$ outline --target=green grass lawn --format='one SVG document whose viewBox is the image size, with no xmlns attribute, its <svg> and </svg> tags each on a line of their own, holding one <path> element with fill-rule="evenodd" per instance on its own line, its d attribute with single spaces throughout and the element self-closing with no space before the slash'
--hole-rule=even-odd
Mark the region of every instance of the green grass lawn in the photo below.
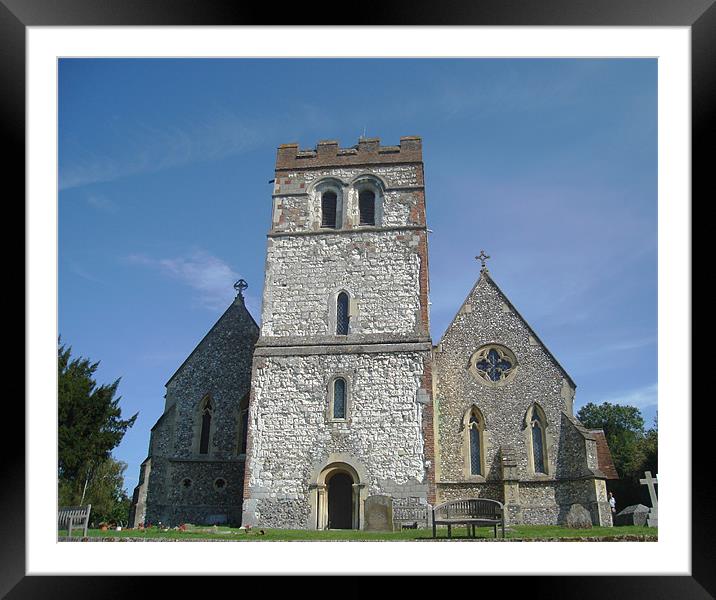
<svg viewBox="0 0 716 600">
<path fill-rule="evenodd" d="M 249 541 L 416 541 L 432 539 L 432 529 L 407 530 L 392 532 L 372 532 L 349 530 L 339 530 L 319 531 L 309 530 L 263 529 L 264 535 L 260 534 L 258 528 L 249 532 L 240 529 L 227 527 L 205 527 L 197 526 L 184 531 L 171 530 L 163 531 L 153 528 L 146 530 L 101 531 L 97 529 L 89 529 L 88 537 L 167 539 L 190 541 L 211 540 Z M 596 527 L 585 530 L 576 530 L 555 526 L 514 526 L 505 533 L 508 539 L 522 540 L 556 538 L 644 536 L 657 537 L 657 529 L 653 528 L 631 526 L 615 527 Z M 454 526 L 452 531 L 453 539 L 468 539 L 466 527 Z M 493 528 L 476 528 L 476 536 L 480 538 L 493 539 Z M 447 527 L 438 527 L 438 538 L 447 539 Z M 81 532 L 73 531 L 73 537 L 81 537 Z M 59 534 L 66 536 L 66 531 Z"/>
</svg>

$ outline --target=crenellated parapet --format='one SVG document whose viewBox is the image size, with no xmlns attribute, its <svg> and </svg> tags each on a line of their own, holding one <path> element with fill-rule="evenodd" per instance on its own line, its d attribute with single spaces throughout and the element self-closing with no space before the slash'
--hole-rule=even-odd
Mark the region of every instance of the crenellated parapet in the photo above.
<svg viewBox="0 0 716 600">
<path fill-rule="evenodd" d="M 349 148 L 340 148 L 338 141 L 332 140 L 319 141 L 314 149 L 300 149 L 297 143 L 282 144 L 278 147 L 276 165 L 276 171 L 297 170 L 308 168 L 335 167 L 378 164 L 418 163 L 422 162 L 422 141 L 420 137 L 412 136 L 400 137 L 400 144 L 396 146 L 380 146 L 380 138 L 360 138 L 357 145 Z"/>
</svg>

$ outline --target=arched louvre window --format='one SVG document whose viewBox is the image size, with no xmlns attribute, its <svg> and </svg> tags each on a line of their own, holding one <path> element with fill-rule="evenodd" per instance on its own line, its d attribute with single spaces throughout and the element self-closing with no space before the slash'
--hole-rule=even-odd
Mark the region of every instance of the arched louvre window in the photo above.
<svg viewBox="0 0 716 600">
<path fill-rule="evenodd" d="M 470 445 L 470 471 L 472 475 L 482 475 L 481 446 L 479 422 L 475 414 L 473 414 L 470 419 L 469 425 Z"/>
<path fill-rule="evenodd" d="M 332 417 L 335 419 L 346 419 L 346 381 L 342 378 L 338 378 L 334 381 L 333 398 L 333 413 Z"/>
<path fill-rule="evenodd" d="M 335 192 L 331 191 L 327 191 L 322 194 L 321 201 L 321 227 L 336 228 L 337 226 L 337 196 Z"/>
<path fill-rule="evenodd" d="M 544 425 L 539 413 L 536 408 L 532 409 L 531 431 L 532 437 L 533 453 L 534 469 L 535 473 L 546 473 L 544 451 Z"/>
<path fill-rule="evenodd" d="M 337 300 L 336 323 L 336 333 L 339 335 L 347 335 L 349 328 L 349 298 L 347 293 L 341 292 L 338 296 Z"/>
<path fill-rule="evenodd" d="M 199 454 L 208 454 L 210 436 L 212 413 L 213 408 L 209 397 L 207 397 L 201 415 L 201 427 L 199 447 Z"/>
<path fill-rule="evenodd" d="M 370 190 L 362 190 L 359 194 L 359 225 L 375 225 L 375 193 Z"/>
</svg>

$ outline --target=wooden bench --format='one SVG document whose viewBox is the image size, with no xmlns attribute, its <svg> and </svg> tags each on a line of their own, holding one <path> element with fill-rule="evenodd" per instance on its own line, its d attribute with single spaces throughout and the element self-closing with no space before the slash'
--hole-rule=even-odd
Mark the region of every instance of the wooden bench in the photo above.
<svg viewBox="0 0 716 600">
<path fill-rule="evenodd" d="M 60 507 L 58 511 L 58 529 L 68 529 L 68 536 L 71 537 L 73 527 L 79 527 L 83 528 L 83 536 L 87 537 L 89 519 L 91 508 L 91 504 L 86 506 L 74 507 Z"/>
<path fill-rule="evenodd" d="M 437 525 L 448 525 L 448 538 L 451 538 L 451 530 L 453 525 L 467 525 L 469 537 L 471 530 L 473 539 L 475 535 L 475 527 L 489 525 L 493 526 L 495 538 L 497 538 L 497 526 L 500 525 L 503 539 L 505 537 L 504 516 L 504 510 L 501 502 L 488 499 L 465 499 L 445 502 L 434 507 L 432 512 L 433 516 L 433 538 L 437 537 Z"/>
</svg>

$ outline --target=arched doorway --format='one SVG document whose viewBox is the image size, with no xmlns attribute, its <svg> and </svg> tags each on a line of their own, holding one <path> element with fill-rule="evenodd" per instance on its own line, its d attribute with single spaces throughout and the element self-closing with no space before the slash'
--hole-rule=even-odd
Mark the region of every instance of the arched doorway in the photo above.
<svg viewBox="0 0 716 600">
<path fill-rule="evenodd" d="M 319 530 L 332 529 L 361 529 L 363 517 L 361 507 L 367 494 L 366 483 L 367 475 L 365 469 L 352 457 L 344 454 L 336 453 L 330 455 L 324 463 L 316 465 L 314 473 L 311 478 L 313 483 L 309 484 L 311 508 L 308 526 Z"/>
<path fill-rule="evenodd" d="M 353 492 L 353 479 L 348 473 L 339 471 L 333 474 L 327 481 L 328 509 L 328 529 L 353 529 L 353 509 L 354 505 Z"/>
</svg>

